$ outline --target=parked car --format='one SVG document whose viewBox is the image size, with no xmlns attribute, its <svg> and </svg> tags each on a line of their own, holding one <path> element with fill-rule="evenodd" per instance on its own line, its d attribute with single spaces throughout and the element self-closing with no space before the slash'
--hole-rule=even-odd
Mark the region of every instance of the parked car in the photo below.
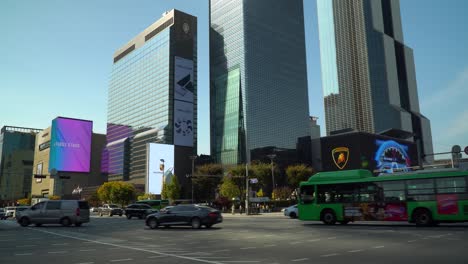
<svg viewBox="0 0 468 264">
<path fill-rule="evenodd" d="M 79 226 L 90 221 L 89 206 L 86 201 L 70 200 L 49 200 L 40 202 L 25 210 L 16 212 L 16 220 L 21 226 L 25 227 L 31 224 L 35 224 L 37 226 L 44 224 L 60 224 L 64 226 L 69 226 L 72 224 Z"/>
<path fill-rule="evenodd" d="M 5 213 L 5 209 L 4 208 L 0 208 L 0 220 L 2 220 L 6 219 Z"/>
<path fill-rule="evenodd" d="M 146 218 L 147 215 L 152 214 L 158 212 L 158 210 L 154 209 L 149 205 L 145 204 L 131 204 L 126 207 L 125 212 L 127 219 L 131 219 L 133 217 L 137 217 L 141 219 Z"/>
<path fill-rule="evenodd" d="M 103 206 L 99 208 L 99 214 L 100 216 L 107 215 L 111 217 L 114 215 L 117 215 L 122 216 L 124 213 L 123 209 L 114 204 L 104 204 Z"/>
<path fill-rule="evenodd" d="M 157 213 L 151 214 L 147 216 L 146 221 L 146 225 L 152 229 L 162 226 L 167 227 L 177 225 L 186 225 L 190 226 L 195 229 L 199 228 L 203 225 L 207 228 L 211 228 L 214 224 L 221 223 L 223 219 L 221 212 L 217 210 L 210 207 L 205 206 L 189 205 L 183 204 L 185 205 L 177 205 L 170 208 L 166 208 Z"/>
<path fill-rule="evenodd" d="M 291 218 L 298 218 L 299 214 L 298 211 L 298 207 L 296 203 L 295 205 L 293 205 L 289 207 L 285 208 L 284 213 L 285 216 L 289 216 Z"/>
<path fill-rule="evenodd" d="M 99 207 L 91 207 L 90 210 L 90 212 L 99 212 Z"/>
</svg>

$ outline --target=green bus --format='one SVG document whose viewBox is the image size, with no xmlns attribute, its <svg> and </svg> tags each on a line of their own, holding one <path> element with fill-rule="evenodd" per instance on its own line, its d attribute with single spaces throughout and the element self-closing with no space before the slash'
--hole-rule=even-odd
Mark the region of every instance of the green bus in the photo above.
<svg viewBox="0 0 468 264">
<path fill-rule="evenodd" d="M 331 225 L 337 223 L 346 224 L 352 221 L 407 221 L 418 226 L 429 226 L 444 222 L 461 222 L 468 221 L 468 172 L 451 170 L 441 171 L 420 171 L 412 173 L 386 175 L 375 177 L 369 170 L 350 170 L 346 171 L 324 172 L 311 176 L 307 182 L 301 182 L 299 190 L 299 219 L 307 221 L 322 221 L 326 224 Z"/>
<path fill-rule="evenodd" d="M 147 204 L 151 206 L 152 208 L 160 210 L 169 205 L 169 200 L 142 200 L 135 202 L 138 204 Z"/>
</svg>

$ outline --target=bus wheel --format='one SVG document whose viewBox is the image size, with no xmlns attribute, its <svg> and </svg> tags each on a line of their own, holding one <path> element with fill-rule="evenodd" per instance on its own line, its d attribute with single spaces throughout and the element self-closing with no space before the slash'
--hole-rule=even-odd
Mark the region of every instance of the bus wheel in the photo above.
<svg viewBox="0 0 468 264">
<path fill-rule="evenodd" d="M 429 226 L 433 224 L 432 216 L 429 210 L 425 209 L 417 209 L 413 214 L 413 219 L 415 222 L 417 226 Z"/>
<path fill-rule="evenodd" d="M 322 212 L 322 220 L 324 223 L 325 224 L 330 225 L 334 225 L 336 222 L 336 216 L 333 210 L 327 209 Z"/>
</svg>

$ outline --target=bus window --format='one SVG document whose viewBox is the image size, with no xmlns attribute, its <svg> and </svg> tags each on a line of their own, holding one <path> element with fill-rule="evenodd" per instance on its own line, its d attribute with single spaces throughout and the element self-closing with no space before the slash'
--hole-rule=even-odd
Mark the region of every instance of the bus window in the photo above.
<svg viewBox="0 0 468 264">
<path fill-rule="evenodd" d="M 384 196 L 384 201 L 387 202 L 397 202 L 406 200 L 405 189 L 405 185 L 403 181 L 392 181 L 388 182 L 383 182 L 378 184 L 383 188 Z"/>
<path fill-rule="evenodd" d="M 417 201 L 434 200 L 435 198 L 434 180 L 432 179 L 420 179 L 416 180 L 408 180 L 407 183 L 408 200 L 413 201 Z"/>
<path fill-rule="evenodd" d="M 308 204 L 313 202 L 315 198 L 315 186 L 313 185 L 305 185 L 301 186 L 300 194 L 301 200 L 304 204 Z"/>
<path fill-rule="evenodd" d="M 452 178 L 444 178 L 436 179 L 437 193 L 448 193 L 446 194 L 455 193 L 462 193 L 466 192 L 466 183 L 464 178 L 462 177 L 456 177 Z"/>
</svg>

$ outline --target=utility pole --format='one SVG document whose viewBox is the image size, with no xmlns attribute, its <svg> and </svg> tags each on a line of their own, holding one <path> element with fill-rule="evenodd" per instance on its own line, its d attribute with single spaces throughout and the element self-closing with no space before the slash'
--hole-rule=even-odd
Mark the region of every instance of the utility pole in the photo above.
<svg viewBox="0 0 468 264">
<path fill-rule="evenodd" d="M 273 159 L 276 158 L 276 154 L 271 154 L 267 155 L 268 159 L 269 157 L 271 161 L 271 165 L 272 181 L 272 195 L 275 188 L 274 171 L 274 166 Z"/>
</svg>

